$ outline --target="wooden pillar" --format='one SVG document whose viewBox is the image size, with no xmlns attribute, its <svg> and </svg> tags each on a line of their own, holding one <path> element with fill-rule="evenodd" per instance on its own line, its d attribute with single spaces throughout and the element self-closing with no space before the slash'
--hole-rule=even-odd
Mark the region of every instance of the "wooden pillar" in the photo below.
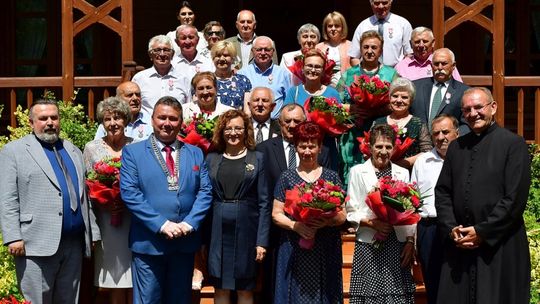
<svg viewBox="0 0 540 304">
<path fill-rule="evenodd" d="M 74 87 L 74 53 L 73 40 L 74 36 L 73 27 L 73 0 L 62 0 L 62 100 L 69 101 L 73 95 Z"/>
<path fill-rule="evenodd" d="M 493 49 L 492 53 L 493 71 L 492 75 L 493 77 L 493 86 L 492 91 L 494 98 L 497 102 L 498 108 L 496 115 L 496 121 L 502 128 L 504 125 L 505 101 L 504 102 L 505 73 L 505 67 L 504 32 L 505 27 L 504 8 L 504 0 L 495 0 L 493 4 L 493 28 L 492 32 L 493 36 Z"/>
</svg>

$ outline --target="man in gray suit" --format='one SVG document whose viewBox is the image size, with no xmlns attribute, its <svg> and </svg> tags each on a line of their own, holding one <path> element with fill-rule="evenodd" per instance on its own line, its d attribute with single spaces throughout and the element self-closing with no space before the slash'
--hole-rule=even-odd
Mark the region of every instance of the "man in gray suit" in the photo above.
<svg viewBox="0 0 540 304">
<path fill-rule="evenodd" d="M 15 258 L 16 274 L 23 296 L 34 304 L 49 303 L 77 303 L 83 253 L 89 256 L 91 241 L 100 239 L 94 216 L 86 199 L 82 152 L 69 141 L 59 139 L 60 125 L 59 109 L 55 101 L 38 99 L 30 109 L 29 118 L 33 133 L 6 145 L 0 152 L 0 162 L 4 168 L 0 182 L 0 222 L 4 245 Z"/>
</svg>

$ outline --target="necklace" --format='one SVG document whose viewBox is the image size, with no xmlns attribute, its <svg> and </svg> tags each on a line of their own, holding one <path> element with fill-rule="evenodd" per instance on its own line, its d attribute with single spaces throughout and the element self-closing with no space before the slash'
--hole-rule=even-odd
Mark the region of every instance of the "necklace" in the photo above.
<svg viewBox="0 0 540 304">
<path fill-rule="evenodd" d="M 151 139 L 151 143 L 153 151 L 160 165 L 162 170 L 167 178 L 168 188 L 169 191 L 179 191 L 179 180 L 178 175 L 179 177 L 180 149 L 180 145 L 178 141 L 175 141 L 174 146 L 174 150 L 177 152 L 176 155 L 175 167 L 174 174 L 171 174 L 168 169 L 162 154 L 157 146 L 155 135 L 152 135 Z"/>
<path fill-rule="evenodd" d="M 245 146 L 244 148 L 240 150 L 240 151 L 236 153 L 232 153 L 224 152 L 225 157 L 230 158 L 228 159 L 233 159 L 242 157 L 243 155 L 247 150 L 247 149 Z"/>
</svg>

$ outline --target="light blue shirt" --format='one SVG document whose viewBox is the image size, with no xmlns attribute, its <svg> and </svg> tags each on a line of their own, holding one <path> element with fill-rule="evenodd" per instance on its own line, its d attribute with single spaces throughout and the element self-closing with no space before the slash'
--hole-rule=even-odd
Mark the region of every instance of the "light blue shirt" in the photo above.
<svg viewBox="0 0 540 304">
<path fill-rule="evenodd" d="M 251 63 L 241 69 L 238 73 L 246 76 L 250 81 L 252 85 L 252 88 L 261 87 L 265 87 L 269 88 L 273 91 L 276 105 L 271 114 L 271 119 L 277 119 L 284 102 L 285 96 L 292 85 L 291 81 L 290 74 L 287 70 L 277 65 L 273 64 L 263 72 L 257 67 L 255 63 Z"/>
<path fill-rule="evenodd" d="M 150 117 L 146 117 L 146 116 L 143 112 L 139 112 L 139 114 L 135 120 L 131 122 L 124 128 L 124 132 L 127 137 L 133 138 L 133 142 L 141 141 L 147 139 L 153 132 L 153 128 L 150 122 Z M 103 125 L 104 124 L 100 124 L 96 132 L 94 139 L 99 139 L 106 136 L 106 131 Z"/>
<path fill-rule="evenodd" d="M 309 94 L 305 89 L 304 84 L 299 85 L 291 88 L 288 92 L 286 96 L 284 104 L 289 104 L 296 103 L 303 106 L 308 98 L 315 95 Z M 327 86 L 324 92 L 319 95 L 329 98 L 334 98 L 340 103 L 342 103 L 340 96 L 337 90 L 331 86 Z"/>
</svg>

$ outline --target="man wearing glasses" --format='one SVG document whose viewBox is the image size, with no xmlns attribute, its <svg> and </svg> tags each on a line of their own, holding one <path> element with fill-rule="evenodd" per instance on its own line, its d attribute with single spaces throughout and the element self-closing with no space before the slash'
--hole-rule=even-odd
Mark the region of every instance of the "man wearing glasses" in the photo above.
<svg viewBox="0 0 540 304">
<path fill-rule="evenodd" d="M 151 117 L 155 103 L 163 96 L 170 96 L 175 97 L 181 104 L 190 101 L 190 79 L 180 73 L 178 68 L 174 67 L 171 61 L 174 55 L 174 50 L 172 47 L 173 41 L 168 37 L 164 35 L 157 35 L 150 39 L 149 44 L 148 53 L 153 66 L 136 74 L 132 80 L 140 87 L 142 103 L 142 110 L 145 117 Z"/>
<path fill-rule="evenodd" d="M 431 66 L 432 66 L 433 76 L 420 79 L 413 81 L 416 89 L 416 97 L 410 108 L 411 114 L 420 118 L 426 125 L 431 126 L 433 119 L 441 113 L 445 113 L 455 117 L 459 122 L 459 131 L 460 135 L 464 135 L 470 131 L 461 113 L 461 98 L 465 90 L 470 88 L 461 82 L 454 79 L 452 75 L 456 65 L 455 57 L 452 51 L 447 48 L 436 49 L 433 55 Z"/>
<path fill-rule="evenodd" d="M 246 76 L 250 81 L 253 87 L 268 87 L 273 91 L 276 105 L 271 114 L 271 119 L 277 119 L 285 98 L 286 93 L 292 85 L 290 74 L 286 69 L 273 63 L 272 58 L 275 52 L 274 43 L 269 37 L 263 36 L 259 36 L 253 41 L 252 53 L 254 58 L 253 62 L 241 69 L 238 73 Z"/>
<path fill-rule="evenodd" d="M 499 126 L 493 119 L 498 107 L 489 89 L 478 87 L 465 90 L 462 100 L 462 109 L 463 115 L 472 132 L 453 141 L 449 146 L 444 164 L 435 189 L 435 204 L 440 235 L 444 237 L 442 251 L 443 257 L 437 301 L 438 304 L 481 303 L 505 303 L 524 304 L 529 303 L 530 275 L 530 261 L 527 237 L 523 219 L 523 212 L 527 202 L 530 183 L 530 161 L 527 146 L 523 138 Z"/>
</svg>

